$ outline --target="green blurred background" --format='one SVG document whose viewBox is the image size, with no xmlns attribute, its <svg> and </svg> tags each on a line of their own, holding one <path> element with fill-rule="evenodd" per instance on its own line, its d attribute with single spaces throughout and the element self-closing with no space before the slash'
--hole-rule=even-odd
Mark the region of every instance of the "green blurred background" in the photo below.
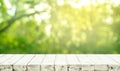
<svg viewBox="0 0 120 71">
<path fill-rule="evenodd" d="M 109 54 L 107 53 L 115 54 L 120 53 L 120 1 L 118 0 L 0 0 L 0 53 L 65 53 L 85 53 L 83 54 L 92 53 L 96 54 L 100 53 Z"/>
</svg>

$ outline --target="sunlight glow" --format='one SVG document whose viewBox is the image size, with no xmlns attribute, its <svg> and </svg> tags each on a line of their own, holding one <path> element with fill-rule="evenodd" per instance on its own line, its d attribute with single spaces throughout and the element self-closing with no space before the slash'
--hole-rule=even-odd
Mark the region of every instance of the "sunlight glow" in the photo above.
<svg viewBox="0 0 120 71">
<path fill-rule="evenodd" d="M 16 9 L 16 7 L 14 6 L 9 10 L 8 9 L 7 13 L 12 16 L 14 16 Z"/>
<path fill-rule="evenodd" d="M 6 6 L 8 9 L 7 13 L 12 16 L 14 15 L 16 10 L 16 6 L 12 6 L 10 2 L 8 1 L 10 0 L 4 0 L 4 2 Z"/>
<path fill-rule="evenodd" d="M 50 8 L 50 6 L 49 5 L 44 3 L 39 3 L 41 4 L 38 4 L 33 8 L 37 11 L 49 10 Z"/>
<path fill-rule="evenodd" d="M 45 20 L 50 19 L 50 15 L 49 12 L 45 12 L 40 15 L 43 20 Z"/>
<path fill-rule="evenodd" d="M 68 21 L 67 20 L 63 20 L 62 19 L 61 24 L 64 25 L 68 24 Z"/>
<path fill-rule="evenodd" d="M 50 15 L 49 10 L 51 9 L 49 5 L 44 3 L 40 3 L 38 4 L 33 8 L 37 11 L 44 11 L 45 9 L 46 12 L 41 13 L 38 15 L 39 14 L 35 15 L 36 22 L 37 20 L 40 24 L 41 20 L 46 20 L 50 18 Z"/>
<path fill-rule="evenodd" d="M 28 8 L 27 13 L 34 13 L 36 11 L 33 9 L 29 9 Z"/>
<path fill-rule="evenodd" d="M 97 0 L 99 4 L 101 4 L 105 2 L 105 0 Z"/>
<path fill-rule="evenodd" d="M 29 4 L 24 4 L 24 8 L 27 9 L 29 8 Z"/>
<path fill-rule="evenodd" d="M 64 4 L 64 0 L 57 0 L 57 4 L 60 6 L 63 6 Z"/>
<path fill-rule="evenodd" d="M 39 14 L 35 14 L 35 17 L 34 15 L 36 22 L 37 20 L 37 25 L 40 25 L 42 20 Z"/>
<path fill-rule="evenodd" d="M 111 3 L 112 1 L 115 5 L 119 5 L 120 4 L 120 0 L 111 0 Z"/>
<path fill-rule="evenodd" d="M 10 9 L 12 6 L 9 1 L 10 0 L 4 0 L 4 2 L 7 8 Z"/>
<path fill-rule="evenodd" d="M 35 17 L 35 19 L 38 23 L 39 26 L 40 24 L 40 23 L 42 20 L 46 20 L 50 19 L 50 14 L 47 12 L 45 12 L 41 14 L 35 14 L 34 19 Z"/>
<path fill-rule="evenodd" d="M 71 0 L 71 1 L 68 2 L 68 5 L 69 3 L 72 7 L 76 8 L 80 8 L 85 5 L 90 5 L 91 1 L 89 0 L 79 0 L 79 2 L 77 3 Z"/>
<path fill-rule="evenodd" d="M 77 4 L 74 0 L 69 0 L 68 3 L 69 4 L 73 7 L 76 8 L 80 8 L 87 5 L 91 5 L 91 4 L 96 6 L 98 4 L 96 3 L 102 4 L 106 2 L 107 1 L 109 1 L 115 4 L 115 5 L 119 5 L 120 4 L 120 0 L 96 0 L 98 1 L 94 0 L 78 0 Z"/>
<path fill-rule="evenodd" d="M 46 33 L 47 34 L 45 35 L 50 36 L 51 32 L 51 30 L 52 26 L 49 24 L 45 27 Z"/>
<path fill-rule="evenodd" d="M 111 17 L 109 17 L 105 19 L 106 24 L 112 24 L 113 20 Z"/>
</svg>

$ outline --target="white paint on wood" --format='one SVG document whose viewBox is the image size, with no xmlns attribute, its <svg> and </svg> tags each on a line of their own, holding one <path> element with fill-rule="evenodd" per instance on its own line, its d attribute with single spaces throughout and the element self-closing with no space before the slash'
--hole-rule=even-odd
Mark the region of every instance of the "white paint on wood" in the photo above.
<svg viewBox="0 0 120 71">
<path fill-rule="evenodd" d="M 28 71 L 41 71 L 41 64 L 45 56 L 46 55 L 41 54 L 43 55 L 35 55 L 35 57 L 31 60 L 27 66 Z"/>
<path fill-rule="evenodd" d="M 98 55 L 94 54 L 45 54 L 47 55 L 39 54 L 35 54 L 37 55 L 31 54 L 24 54 L 26 55 L 20 54 L 0 54 L 0 71 L 120 71 L 120 56 L 118 53 L 117 55 L 111 54 L 113 55 L 107 54 L 96 54 Z"/>
<path fill-rule="evenodd" d="M 4 56 L 0 58 L 0 71 L 5 71 L 8 70 L 6 69 L 10 67 L 7 66 L 3 66 L 3 64 L 2 63 L 8 60 L 10 59 L 8 58 L 10 58 L 14 55 L 8 54 L 4 55 Z"/>
<path fill-rule="evenodd" d="M 0 57 L 2 57 L 6 54 L 0 54 Z"/>
<path fill-rule="evenodd" d="M 34 56 L 35 55 L 26 54 L 26 55 L 13 65 L 14 70 L 17 71 L 26 71 L 27 69 L 27 65 L 31 60 Z"/>
<path fill-rule="evenodd" d="M 106 55 L 106 57 L 109 57 L 107 58 L 111 59 L 120 64 L 120 55 Z"/>
<path fill-rule="evenodd" d="M 10 54 L 6 54 L 6 55 L 0 58 L 0 64 L 7 60 L 14 55 Z"/>
<path fill-rule="evenodd" d="M 88 56 L 88 60 L 89 58 L 94 64 L 94 70 L 99 71 L 99 70 L 106 71 L 108 70 L 108 65 L 104 64 L 106 63 L 102 61 L 99 57 L 99 55 L 86 55 Z"/>
<path fill-rule="evenodd" d="M 68 67 L 69 71 L 80 71 L 80 65 L 79 67 L 80 64 L 76 56 L 74 55 L 76 54 L 69 54 L 67 55 L 66 55 Z"/>
<path fill-rule="evenodd" d="M 118 63 L 115 62 L 115 61 L 112 60 L 113 60 L 107 57 L 107 55 L 106 56 L 101 54 L 101 55 L 94 56 L 93 54 L 92 56 L 94 56 L 94 57 L 98 57 L 99 61 L 97 59 L 94 61 L 99 62 L 97 64 L 95 64 L 95 70 L 107 70 L 107 71 L 113 71 L 116 70 L 116 67 L 117 67 Z M 91 58 L 93 59 L 92 57 Z M 91 57 L 89 56 L 89 57 Z M 94 59 L 95 59 L 95 58 Z"/>
<path fill-rule="evenodd" d="M 55 55 L 51 54 L 47 54 L 44 59 L 41 65 L 41 71 L 54 71 L 55 70 L 54 66 L 55 60 Z"/>
<path fill-rule="evenodd" d="M 119 64 L 115 64 L 111 66 L 109 66 L 109 71 L 120 71 L 120 55 L 116 54 L 112 54 L 114 55 L 106 55 L 107 58 L 108 56 L 108 58 L 113 60 L 117 63 Z"/>
<path fill-rule="evenodd" d="M 16 54 L 14 55 L 10 58 L 4 62 L 0 64 L 5 65 L 12 65 L 22 58 L 24 55 L 21 54 L 19 55 L 20 54 Z"/>
<path fill-rule="evenodd" d="M 15 54 L 15 55 L 10 58 L 7 60 L 3 62 L 2 62 L 0 67 L 4 68 L 1 70 L 3 71 L 13 71 L 13 69 L 12 65 L 22 57 L 24 56 L 22 55 Z"/>
<path fill-rule="evenodd" d="M 56 56 L 55 63 L 55 71 L 67 71 L 67 63 L 65 55 L 61 54 L 57 54 Z"/>
<path fill-rule="evenodd" d="M 76 54 L 77 57 L 80 63 L 80 69 L 83 71 L 89 71 L 87 70 L 91 71 L 94 71 L 94 64 L 86 55 L 82 54 L 78 55 L 80 54 Z"/>
</svg>

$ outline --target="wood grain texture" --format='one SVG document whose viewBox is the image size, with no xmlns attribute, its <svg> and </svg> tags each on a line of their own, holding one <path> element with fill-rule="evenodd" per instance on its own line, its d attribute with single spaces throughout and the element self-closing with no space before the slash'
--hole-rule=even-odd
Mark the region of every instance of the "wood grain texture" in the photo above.
<svg viewBox="0 0 120 71">
<path fill-rule="evenodd" d="M 109 71 L 120 71 L 120 55 L 116 54 L 117 55 L 113 54 L 115 55 L 106 55 L 106 58 L 107 56 L 110 60 L 111 59 L 116 62 L 116 64 L 112 64 L 111 67 L 109 64 Z"/>
<path fill-rule="evenodd" d="M 24 55 L 24 57 L 22 58 L 17 62 L 13 65 L 14 71 L 27 71 L 27 66 L 28 64 L 32 59 L 35 55 Z"/>
<path fill-rule="evenodd" d="M 0 71 L 120 71 L 120 55 L 118 54 L 0 54 Z"/>
<path fill-rule="evenodd" d="M 45 56 L 46 55 L 35 55 L 35 57 L 28 63 L 27 67 L 28 71 L 41 71 L 41 64 Z"/>
<path fill-rule="evenodd" d="M 19 59 L 23 57 L 23 55 L 17 55 L 19 54 L 15 55 L 14 55 L 8 59 L 6 61 L 2 62 L 0 67 L 4 68 L 1 70 L 4 71 L 13 71 L 13 69 L 12 65 L 19 60 L 21 60 Z"/>
<path fill-rule="evenodd" d="M 76 54 L 77 57 L 80 63 L 80 67 L 81 71 L 94 71 L 94 65 L 93 61 L 90 60 L 87 56 L 88 55 L 80 54 L 82 55 Z"/>
<path fill-rule="evenodd" d="M 69 71 L 80 71 L 80 65 L 79 67 L 80 64 L 76 56 L 74 55 L 76 54 L 69 54 L 71 55 L 66 55 L 67 60 L 68 68 Z"/>
<path fill-rule="evenodd" d="M 41 65 L 41 71 L 54 71 L 55 69 L 55 64 L 54 66 L 55 61 L 55 57 L 56 55 L 47 54 L 46 56 L 45 54 L 45 57 Z"/>
<path fill-rule="evenodd" d="M 57 54 L 56 56 L 55 63 L 55 71 L 67 71 L 67 63 L 66 56 L 61 54 Z"/>
<path fill-rule="evenodd" d="M 4 65 L 3 63 L 11 58 L 12 58 L 13 55 L 11 54 L 7 54 L 1 57 L 0 58 L 0 71 L 8 71 L 10 68 L 10 71 L 12 71 L 12 69 L 13 68 L 9 67 L 9 65 Z"/>
</svg>

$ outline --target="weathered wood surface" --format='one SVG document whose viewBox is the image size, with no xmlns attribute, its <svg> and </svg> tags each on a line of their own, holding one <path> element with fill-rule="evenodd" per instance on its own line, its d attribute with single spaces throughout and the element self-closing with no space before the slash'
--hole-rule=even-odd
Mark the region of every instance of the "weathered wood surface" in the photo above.
<svg viewBox="0 0 120 71">
<path fill-rule="evenodd" d="M 120 55 L 118 54 L 0 54 L 0 71 L 120 71 Z"/>
</svg>

